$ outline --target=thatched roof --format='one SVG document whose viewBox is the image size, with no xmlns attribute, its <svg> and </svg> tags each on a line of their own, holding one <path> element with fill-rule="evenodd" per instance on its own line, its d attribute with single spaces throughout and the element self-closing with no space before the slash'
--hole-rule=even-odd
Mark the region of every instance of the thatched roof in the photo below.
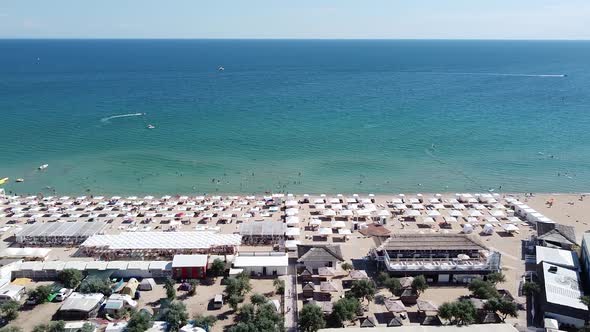
<svg viewBox="0 0 590 332">
<path fill-rule="evenodd" d="M 421 321 L 421 325 L 434 326 L 439 326 L 443 325 L 442 322 L 438 316 L 426 316 L 422 322 Z"/>
<path fill-rule="evenodd" d="M 337 275 L 336 274 L 336 272 L 334 268 L 332 267 L 322 267 L 318 268 L 318 275 L 321 276 L 329 277 Z"/>
<path fill-rule="evenodd" d="M 368 275 L 367 275 L 366 271 L 362 270 L 351 270 L 349 273 L 350 278 L 354 280 L 364 280 L 369 279 Z"/>
<path fill-rule="evenodd" d="M 394 234 L 380 246 L 380 249 L 389 250 L 489 250 L 486 246 L 474 236 L 465 234 Z"/>
<path fill-rule="evenodd" d="M 338 292 L 339 289 L 338 288 L 332 281 L 325 281 L 320 283 L 320 291 L 323 292 Z"/>
<path fill-rule="evenodd" d="M 401 318 L 397 317 L 393 317 L 389 322 L 387 325 L 389 327 L 398 327 L 403 325 L 403 320 Z"/>
<path fill-rule="evenodd" d="M 401 288 L 410 288 L 414 279 L 414 277 L 401 277 L 403 278 L 399 278 L 399 283 L 400 281 Z"/>
<path fill-rule="evenodd" d="M 359 231 L 362 235 L 372 237 L 378 237 L 389 236 L 392 232 L 386 228 L 382 225 L 372 223 L 367 225 L 367 227 L 360 230 Z"/>
<path fill-rule="evenodd" d="M 342 255 L 341 250 L 339 245 L 323 244 L 314 244 L 312 245 L 298 245 L 298 262 L 321 262 L 337 260 L 340 261 L 344 261 Z"/>
<path fill-rule="evenodd" d="M 360 328 L 361 327 L 375 327 L 377 323 L 376 322 L 375 318 L 371 317 L 365 317 L 361 322 Z"/>
<path fill-rule="evenodd" d="M 418 311 L 423 311 L 427 312 L 429 311 L 433 312 L 438 311 L 438 306 L 433 303 L 434 302 L 423 300 L 418 300 L 417 303 Z"/>
<path fill-rule="evenodd" d="M 388 311 L 394 313 L 405 312 L 408 310 L 407 309 L 403 303 L 403 302 L 394 298 L 389 298 L 385 299 L 384 304 Z"/>
</svg>

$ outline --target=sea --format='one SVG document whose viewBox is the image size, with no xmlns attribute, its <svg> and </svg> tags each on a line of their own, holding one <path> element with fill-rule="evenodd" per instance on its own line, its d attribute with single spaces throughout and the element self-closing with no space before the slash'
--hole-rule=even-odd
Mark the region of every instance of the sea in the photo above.
<svg viewBox="0 0 590 332">
<path fill-rule="evenodd" d="M 55 195 L 112 195 L 286 192 L 291 193 L 369 193 L 382 194 L 428 192 L 590 192 L 590 41 L 366 40 L 0 40 L 0 178 L 10 178 L 4 186 L 6 193 Z"/>
</svg>

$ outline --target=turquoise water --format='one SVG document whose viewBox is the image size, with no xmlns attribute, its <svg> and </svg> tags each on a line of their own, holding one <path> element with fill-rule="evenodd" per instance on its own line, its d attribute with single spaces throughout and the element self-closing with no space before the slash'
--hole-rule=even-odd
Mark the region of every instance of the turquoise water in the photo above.
<svg viewBox="0 0 590 332">
<path fill-rule="evenodd" d="M 590 192 L 590 42 L 466 41 L 314 41 L 196 40 L 192 41 L 88 40 L 0 40 L 0 177 L 25 178 L 25 183 L 9 183 L 5 190 L 20 193 L 78 193 L 109 194 L 247 192 L 284 191 L 300 193 L 343 192 L 372 192 L 379 193 L 501 190 L 535 192 Z M 35 170 L 40 164 L 50 164 L 45 172 Z M 108 117 L 135 113 L 142 115 L 112 118 Z"/>
</svg>

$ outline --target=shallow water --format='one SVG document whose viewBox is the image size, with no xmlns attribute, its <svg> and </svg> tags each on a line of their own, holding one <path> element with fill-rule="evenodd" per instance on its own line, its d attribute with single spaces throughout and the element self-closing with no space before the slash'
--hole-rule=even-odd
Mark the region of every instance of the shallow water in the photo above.
<svg viewBox="0 0 590 332">
<path fill-rule="evenodd" d="M 106 194 L 248 192 L 280 191 L 299 192 L 408 192 L 471 191 L 570 192 L 590 190 L 590 42 L 462 41 L 370 41 L 120 40 L 71 40 L 30 41 L 0 40 L 0 107 L 1 117 L 0 177 L 12 178 L 5 190 L 20 193 L 101 193 Z M 50 167 L 41 173 L 35 169 L 46 162 Z M 13 183 L 15 178 L 25 178 L 25 183 Z"/>
</svg>

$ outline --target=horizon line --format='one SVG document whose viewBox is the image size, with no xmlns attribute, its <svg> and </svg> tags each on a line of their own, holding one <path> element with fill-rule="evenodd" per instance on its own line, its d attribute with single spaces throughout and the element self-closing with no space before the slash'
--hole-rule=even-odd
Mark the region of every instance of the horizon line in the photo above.
<svg viewBox="0 0 590 332">
<path fill-rule="evenodd" d="M 529 39 L 523 38 L 325 38 L 321 37 L 315 38 L 284 37 L 270 38 L 247 37 L 243 38 L 225 37 L 189 37 L 185 38 L 181 37 L 168 38 L 152 37 L 0 37 L 0 40 L 188 40 L 241 40 L 245 41 L 252 40 L 260 41 L 258 40 L 279 41 L 287 40 L 302 41 L 590 41 L 590 38 L 586 39 L 581 38 L 579 39 L 550 39 L 533 38 Z"/>
</svg>

